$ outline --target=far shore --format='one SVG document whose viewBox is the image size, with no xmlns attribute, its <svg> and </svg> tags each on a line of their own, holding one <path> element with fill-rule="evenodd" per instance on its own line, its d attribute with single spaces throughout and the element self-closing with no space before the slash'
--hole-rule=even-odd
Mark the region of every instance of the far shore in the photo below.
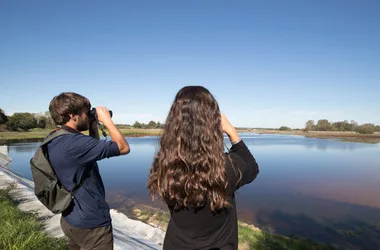
<svg viewBox="0 0 380 250">
<path fill-rule="evenodd" d="M 239 132 L 251 132 L 259 134 L 271 134 L 294 135 L 305 136 L 305 137 L 325 139 L 336 139 L 344 141 L 352 142 L 371 143 L 380 143 L 380 132 L 376 132 L 373 134 L 361 134 L 354 132 L 325 131 L 313 131 L 305 132 L 301 130 L 293 130 L 281 131 L 277 129 L 238 129 Z M 9 141 L 13 142 L 22 141 L 26 141 L 41 140 L 45 138 L 48 133 L 52 131 L 51 129 L 36 129 L 26 132 L 0 132 L 0 144 L 5 143 Z M 156 136 L 160 136 L 162 129 L 147 129 L 125 128 L 120 129 L 124 136 L 129 137 Z M 99 135 L 102 137 L 101 131 L 99 131 Z M 86 134 L 88 132 L 83 132 Z"/>
<path fill-rule="evenodd" d="M 355 132 L 345 131 L 313 131 L 305 132 L 301 130 L 291 130 L 285 131 L 265 129 L 245 129 L 243 130 L 239 130 L 239 132 L 251 132 L 261 134 L 272 134 L 295 135 L 304 136 L 306 137 L 324 139 L 337 139 L 343 141 L 351 142 L 370 143 L 374 144 L 376 143 L 380 143 L 380 132 L 376 132 L 373 134 L 360 134 Z"/>
</svg>

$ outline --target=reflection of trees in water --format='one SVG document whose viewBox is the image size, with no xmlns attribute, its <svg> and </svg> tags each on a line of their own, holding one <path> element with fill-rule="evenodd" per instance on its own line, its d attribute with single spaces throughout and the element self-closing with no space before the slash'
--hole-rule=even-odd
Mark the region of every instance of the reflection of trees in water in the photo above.
<svg viewBox="0 0 380 250">
<path fill-rule="evenodd" d="M 259 210 L 257 215 L 259 227 L 264 230 L 274 231 L 281 234 L 290 236 L 303 237 L 322 242 L 332 244 L 334 244 L 343 249 L 380 249 L 380 231 L 375 229 L 374 225 L 370 225 L 357 220 L 335 221 L 328 219 L 315 219 L 304 214 L 291 214 L 285 213 L 279 210 L 270 211 L 266 210 Z"/>
<path fill-rule="evenodd" d="M 9 149 L 10 152 L 21 153 L 34 153 L 38 147 L 38 144 L 31 144 L 29 145 L 25 145 L 11 146 Z"/>
<path fill-rule="evenodd" d="M 338 249 L 380 249 L 380 224 L 376 227 L 377 222 L 380 220 L 380 209 L 375 207 L 360 205 L 328 199 L 302 194 L 297 191 L 293 191 L 267 185 L 269 186 L 257 186 L 253 189 L 249 190 L 243 189 L 239 191 L 237 195 L 238 212 L 239 218 L 269 232 L 273 232 L 289 236 L 302 237 L 308 238 L 315 241 L 319 241 L 330 244 L 335 244 L 341 248 Z"/>
<path fill-rule="evenodd" d="M 296 200 L 293 196 L 284 194 L 273 197 L 258 197 L 253 202 L 257 205 L 247 204 L 243 205 L 251 207 L 250 212 L 246 210 L 242 212 L 249 215 L 256 226 L 268 232 L 277 233 L 289 236 L 309 238 L 313 240 L 336 245 L 343 249 L 380 249 L 380 230 L 375 226 L 380 217 L 380 210 L 375 208 L 357 205 L 311 197 L 300 197 Z M 260 203 L 265 204 L 265 206 L 260 206 Z M 252 207 L 255 207 L 253 212 Z"/>
<path fill-rule="evenodd" d="M 24 143 L 40 143 L 44 140 L 42 139 L 9 139 L 11 140 L 6 140 L 0 141 L 9 146 L 16 146 L 17 144 Z"/>
<path fill-rule="evenodd" d="M 317 139 L 315 142 L 314 146 L 318 149 L 320 150 L 333 149 L 347 150 L 351 151 L 360 148 L 360 149 L 365 148 L 372 148 L 376 147 L 376 145 L 367 143 L 361 143 L 345 142 L 332 140 L 326 139 Z"/>
</svg>

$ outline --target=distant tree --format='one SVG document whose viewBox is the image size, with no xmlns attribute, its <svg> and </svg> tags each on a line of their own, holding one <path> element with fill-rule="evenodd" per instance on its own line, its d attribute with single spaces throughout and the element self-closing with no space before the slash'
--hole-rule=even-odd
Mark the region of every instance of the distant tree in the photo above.
<svg viewBox="0 0 380 250">
<path fill-rule="evenodd" d="M 14 113 L 13 115 L 8 117 L 8 119 L 7 126 L 14 130 L 16 130 L 19 128 L 23 130 L 27 130 L 38 127 L 37 126 L 37 121 L 35 117 L 32 114 L 28 113 Z"/>
<path fill-rule="evenodd" d="M 345 121 L 341 121 L 332 123 L 331 126 L 332 124 L 332 129 L 335 131 L 349 131 L 349 129 L 350 129 L 348 125 L 349 125 L 348 121 L 346 119 Z"/>
<path fill-rule="evenodd" d="M 134 128 L 142 128 L 143 127 L 141 123 L 137 121 L 135 121 L 135 123 L 133 125 Z"/>
<path fill-rule="evenodd" d="M 3 110 L 0 108 L 0 124 L 5 124 L 8 120 L 8 118 Z"/>
<path fill-rule="evenodd" d="M 334 131 L 341 131 L 341 126 L 342 122 L 335 122 L 331 124 Z"/>
<path fill-rule="evenodd" d="M 163 128 L 163 124 L 162 124 L 159 122 L 156 123 L 156 128 Z"/>
<path fill-rule="evenodd" d="M 345 124 L 344 132 L 345 131 L 354 131 L 354 129 L 357 125 L 349 123 Z"/>
<path fill-rule="evenodd" d="M 37 121 L 37 127 L 40 128 L 44 128 L 42 129 L 46 128 L 47 122 L 47 118 L 43 116 L 41 117 L 39 117 Z"/>
<path fill-rule="evenodd" d="M 380 132 L 380 126 L 378 124 L 375 128 L 376 133 L 377 132 Z"/>
<path fill-rule="evenodd" d="M 5 124 L 0 124 L 0 132 L 7 132 L 8 130 L 8 126 Z"/>
<path fill-rule="evenodd" d="M 352 120 L 351 121 L 351 128 L 352 130 L 350 131 L 356 131 L 354 130 L 358 127 L 358 123 L 356 121 Z"/>
<path fill-rule="evenodd" d="M 56 125 L 53 119 L 49 116 L 50 117 L 46 117 L 46 128 L 48 128 L 52 129 L 56 127 Z"/>
<path fill-rule="evenodd" d="M 363 124 L 359 126 L 357 126 L 355 130 L 357 133 L 364 134 L 373 134 L 375 131 L 375 126 L 374 124 L 366 123 L 368 124 Z"/>
<path fill-rule="evenodd" d="M 154 121 L 150 121 L 147 125 L 146 127 L 150 129 L 156 128 L 156 122 Z"/>
<path fill-rule="evenodd" d="M 43 114 L 43 116 L 46 120 L 46 124 L 45 128 L 52 129 L 53 129 L 57 126 L 56 125 L 54 121 L 51 116 L 49 111 L 45 111 Z"/>
<path fill-rule="evenodd" d="M 281 131 L 287 131 L 292 130 L 290 127 L 284 126 L 282 126 L 278 129 Z"/>
<path fill-rule="evenodd" d="M 307 132 L 313 130 L 314 130 L 315 126 L 315 124 L 313 120 L 310 120 L 306 122 L 305 127 L 305 131 Z"/>
<path fill-rule="evenodd" d="M 322 131 L 330 131 L 332 130 L 332 126 L 331 125 L 327 119 L 322 119 L 318 121 L 317 126 L 317 130 Z"/>
</svg>

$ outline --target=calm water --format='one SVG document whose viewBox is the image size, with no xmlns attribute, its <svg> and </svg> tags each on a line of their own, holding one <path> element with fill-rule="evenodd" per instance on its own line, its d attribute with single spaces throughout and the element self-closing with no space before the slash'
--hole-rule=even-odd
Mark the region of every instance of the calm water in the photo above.
<svg viewBox="0 0 380 250">
<path fill-rule="evenodd" d="M 240 219 L 258 226 L 263 229 L 281 234 L 299 236 L 336 244 L 342 247 L 350 249 L 380 249 L 380 225 L 376 223 L 380 220 L 380 144 L 371 144 L 353 143 L 330 140 L 307 138 L 299 136 L 242 134 L 243 139 L 251 150 L 260 166 L 260 174 L 254 182 L 240 189 L 236 197 Z M 142 138 L 128 138 L 131 148 L 131 153 L 127 156 L 105 159 L 99 162 L 100 170 L 107 190 L 108 200 L 111 206 L 120 210 L 136 202 L 161 207 L 162 203 L 151 203 L 145 186 L 149 168 L 156 150 L 157 142 L 157 137 L 144 137 Z M 13 162 L 9 166 L 13 171 L 31 180 L 31 172 L 29 166 L 29 160 L 40 143 L 17 143 L 9 145 L 9 156 L 13 158 Z"/>
</svg>

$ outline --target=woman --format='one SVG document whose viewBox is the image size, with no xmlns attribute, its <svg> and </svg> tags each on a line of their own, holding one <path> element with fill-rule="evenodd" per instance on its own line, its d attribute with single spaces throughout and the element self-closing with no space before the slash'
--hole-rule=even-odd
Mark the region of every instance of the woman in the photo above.
<svg viewBox="0 0 380 250">
<path fill-rule="evenodd" d="M 164 250 L 177 249 L 238 249 L 238 235 L 237 218 L 234 193 L 240 187 L 253 181 L 259 172 L 257 163 L 237 132 L 224 115 L 221 115 L 217 102 L 212 95 L 206 88 L 199 86 L 188 86 L 181 89 L 177 94 L 169 112 L 160 140 L 160 148 L 151 167 L 148 182 L 148 188 L 153 199 L 157 193 L 168 205 L 171 215 L 164 242 Z M 232 144 L 229 154 L 224 153 L 224 141 L 223 132 L 227 134 Z"/>
</svg>

